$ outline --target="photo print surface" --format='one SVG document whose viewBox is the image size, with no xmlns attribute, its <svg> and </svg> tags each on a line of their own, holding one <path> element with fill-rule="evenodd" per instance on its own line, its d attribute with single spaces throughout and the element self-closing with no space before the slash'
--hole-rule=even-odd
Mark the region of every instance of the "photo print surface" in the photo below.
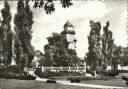
<svg viewBox="0 0 128 89">
<path fill-rule="evenodd" d="M 128 15 L 128 0 L 1 0 L 0 3 L 0 89 L 30 89 L 65 89 L 89 89 L 87 88 L 94 89 L 92 88 L 110 89 L 114 88 L 125 89 L 128 83 L 128 27 L 127 21 Z M 56 85 L 52 85 L 48 83 L 57 83 Z"/>
</svg>

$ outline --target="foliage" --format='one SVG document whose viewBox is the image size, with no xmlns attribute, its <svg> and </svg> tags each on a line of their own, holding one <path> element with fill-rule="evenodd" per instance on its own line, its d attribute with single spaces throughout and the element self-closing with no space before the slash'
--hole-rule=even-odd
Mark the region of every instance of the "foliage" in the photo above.
<svg viewBox="0 0 128 89">
<path fill-rule="evenodd" d="M 97 77 L 93 77 L 81 76 L 75 76 L 71 77 L 68 77 L 67 80 L 76 80 L 76 79 L 81 81 L 90 80 L 102 80 L 104 78 Z"/>
<path fill-rule="evenodd" d="M 89 35 L 88 38 L 89 47 L 88 48 L 89 52 L 87 54 L 87 60 L 86 58 L 87 65 L 89 65 L 92 71 L 93 70 L 97 70 L 97 68 L 100 64 L 101 58 L 101 42 L 100 44 L 101 38 L 100 34 L 101 26 L 100 22 L 95 22 L 91 20 L 90 23 L 91 30 Z"/>
<path fill-rule="evenodd" d="M 11 30 L 11 25 L 10 24 L 11 20 L 10 7 L 7 1 L 4 1 L 4 7 L 1 11 L 3 19 L 1 23 L 0 32 L 1 32 L 0 36 L 1 34 L 0 39 L 0 43 L 1 55 L 0 53 L 1 57 L 2 58 L 0 58 L 2 63 L 7 66 L 11 64 L 12 56 L 12 40 L 13 34 Z"/>
<path fill-rule="evenodd" d="M 117 67 L 118 65 L 123 66 L 127 66 L 128 64 L 128 48 L 126 47 L 119 46 L 115 46 L 114 53 L 113 51 L 112 65 L 114 70 L 117 70 Z"/>
<path fill-rule="evenodd" d="M 32 33 L 31 28 L 32 30 L 33 18 L 33 13 L 32 13 L 28 4 L 29 2 L 28 0 L 24 3 L 23 1 L 19 0 L 17 3 L 17 12 L 14 18 L 15 29 L 14 27 L 15 33 L 16 31 L 14 42 L 15 40 L 14 49 L 16 58 L 15 56 L 15 58 L 17 65 L 19 65 L 21 70 L 25 69 L 23 68 L 26 67 L 30 67 L 30 65 L 34 57 L 34 49 L 31 43 L 32 35 L 31 35 Z"/>
<path fill-rule="evenodd" d="M 44 78 L 48 78 L 53 77 L 51 78 L 58 77 L 59 79 L 59 77 L 63 78 L 61 77 L 68 76 L 83 76 L 84 74 L 85 73 L 81 73 L 74 71 L 56 71 L 56 72 L 48 70 L 43 72 L 42 72 L 41 68 L 37 68 L 39 69 L 36 69 L 35 73 L 34 71 L 35 75 L 37 75 L 39 77 Z"/>
<path fill-rule="evenodd" d="M 107 21 L 106 26 L 103 27 L 103 32 L 102 43 L 102 47 L 103 59 L 102 66 L 103 64 L 103 69 L 105 69 L 106 71 L 107 66 L 108 66 L 110 61 L 112 61 L 113 47 L 114 39 L 111 37 L 113 36 L 111 31 L 108 29 L 109 25 L 109 21 L 108 23 Z"/>
<path fill-rule="evenodd" d="M 116 47 L 113 53 L 113 57 L 112 62 L 113 70 L 117 70 L 118 63 L 119 65 L 122 59 L 122 54 L 123 52 L 121 46 L 117 46 L 119 47 Z"/>
<path fill-rule="evenodd" d="M 22 71 L 20 71 L 18 66 L 11 66 L 5 67 L 7 66 L 1 66 L 0 69 L 0 78 L 12 79 L 16 79 L 27 80 L 35 80 L 36 77 L 33 76 L 24 71 L 20 72 Z"/>
<path fill-rule="evenodd" d="M 98 70 L 96 71 L 102 70 L 106 70 L 106 69 L 108 65 L 112 65 L 113 67 L 117 66 L 117 60 L 116 60 L 118 56 L 114 53 L 119 53 L 117 52 L 113 52 L 114 46 L 114 41 L 112 32 L 108 29 L 109 25 L 109 21 L 105 24 L 107 25 L 103 27 L 103 36 L 101 36 L 100 29 L 101 31 L 101 27 L 100 22 L 96 22 L 96 23 L 92 21 L 90 21 L 91 27 L 90 35 L 88 37 L 88 41 L 89 45 L 88 50 L 90 51 L 86 54 L 87 56 L 86 61 L 88 66 L 89 65 L 91 68 L 91 70 Z"/>
<path fill-rule="evenodd" d="M 47 38 L 48 40 L 48 45 L 47 43 L 44 47 L 44 52 L 45 52 L 44 56 L 45 58 L 44 61 L 45 59 L 44 63 L 45 65 L 43 66 L 75 66 L 75 64 L 78 59 L 77 55 L 75 50 L 71 49 L 68 49 L 68 45 L 69 43 L 67 41 L 66 37 L 61 34 L 55 33 L 53 33 L 52 36 L 51 36 Z"/>
<path fill-rule="evenodd" d="M 128 47 L 126 47 L 123 52 L 124 53 L 120 53 L 124 56 L 121 56 L 122 61 L 121 59 L 120 63 L 123 67 L 124 66 L 128 66 Z"/>
<path fill-rule="evenodd" d="M 33 8 L 35 8 L 35 9 L 39 7 L 40 8 L 44 8 L 44 11 L 47 13 L 45 14 L 50 14 L 55 11 L 54 1 L 55 2 L 54 0 L 45 0 L 47 1 L 43 0 L 35 0 L 34 3 Z M 63 8 L 69 7 L 68 8 L 74 4 L 70 1 L 72 0 L 60 0 L 60 4 L 61 3 Z"/>
<path fill-rule="evenodd" d="M 104 76 L 114 77 L 118 75 L 119 75 L 119 71 L 115 70 L 117 71 L 113 70 L 111 70 L 105 71 L 107 70 L 100 70 L 102 71 L 97 71 L 97 74 Z"/>
</svg>

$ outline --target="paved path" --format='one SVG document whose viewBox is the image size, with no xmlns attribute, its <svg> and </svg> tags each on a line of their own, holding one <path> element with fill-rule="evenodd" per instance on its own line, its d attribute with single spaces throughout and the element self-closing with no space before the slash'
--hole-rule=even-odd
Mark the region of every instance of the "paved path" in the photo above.
<svg viewBox="0 0 128 89">
<path fill-rule="evenodd" d="M 124 87 L 110 86 L 101 85 L 89 84 L 76 83 L 72 83 L 69 81 L 59 81 L 59 80 L 56 82 L 62 84 L 67 85 L 80 86 L 88 88 L 95 88 L 108 89 L 128 89 L 128 88 Z M 35 80 L 42 81 L 46 81 L 47 79 L 42 78 L 44 79 L 38 78 Z"/>
<path fill-rule="evenodd" d="M 89 84 L 76 83 L 60 83 L 62 84 L 69 85 L 80 86 L 90 88 L 95 88 L 108 89 L 126 89 L 128 88 L 122 87 L 110 86 L 99 85 Z"/>
</svg>

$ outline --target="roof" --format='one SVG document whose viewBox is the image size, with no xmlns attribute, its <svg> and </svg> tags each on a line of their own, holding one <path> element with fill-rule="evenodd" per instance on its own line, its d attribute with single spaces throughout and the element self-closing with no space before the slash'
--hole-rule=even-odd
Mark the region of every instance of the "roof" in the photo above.
<svg viewBox="0 0 128 89">
<path fill-rule="evenodd" d="M 69 27 L 67 26 L 73 27 L 73 26 L 68 20 L 64 25 L 64 27 Z"/>
<path fill-rule="evenodd" d="M 36 50 L 35 53 L 36 56 L 43 55 L 43 54 L 40 50 Z"/>
</svg>

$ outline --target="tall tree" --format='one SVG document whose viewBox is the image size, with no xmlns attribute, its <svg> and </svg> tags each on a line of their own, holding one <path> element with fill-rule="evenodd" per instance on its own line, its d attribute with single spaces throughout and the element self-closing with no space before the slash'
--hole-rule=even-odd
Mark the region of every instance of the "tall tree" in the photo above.
<svg viewBox="0 0 128 89">
<path fill-rule="evenodd" d="M 91 69 L 92 71 L 93 69 L 93 71 L 98 69 L 99 65 L 101 65 L 100 61 L 101 63 L 101 41 L 100 43 L 101 39 L 100 30 L 101 30 L 101 26 L 100 22 L 95 22 L 91 20 L 90 23 L 91 30 L 89 35 L 88 38 L 89 47 L 88 48 L 89 52 L 87 53 L 87 57 L 86 62 L 87 60 L 87 65 L 89 65 Z"/>
<path fill-rule="evenodd" d="M 31 43 L 32 35 L 31 35 L 32 33 L 31 28 L 32 28 L 33 20 L 33 13 L 31 11 L 28 2 L 29 4 L 29 0 L 26 1 L 25 3 L 21 0 L 19 0 L 17 4 L 17 13 L 14 18 L 15 30 L 16 34 L 15 49 L 16 58 L 17 62 L 19 61 L 19 62 L 21 66 L 22 68 L 23 66 L 22 70 L 25 67 L 30 67 L 30 65 L 32 61 L 32 60 L 34 57 L 34 49 Z M 17 52 L 18 50 L 18 53 L 16 53 Z"/>
<path fill-rule="evenodd" d="M 2 41 L 3 39 L 2 40 L 3 36 L 3 31 L 1 27 L 0 25 L 0 64 L 2 63 Z M 1 26 L 1 17 L 0 19 L 0 24 Z"/>
<path fill-rule="evenodd" d="M 103 68 L 104 69 L 106 69 L 108 65 L 109 65 L 112 60 L 113 48 L 114 39 L 111 37 L 113 36 L 111 31 L 108 29 L 109 25 L 109 21 L 108 23 L 107 21 L 106 26 L 103 27 L 103 31 L 102 44 L 102 52 L 104 57 L 102 62 Z"/>
<path fill-rule="evenodd" d="M 1 40 L 2 46 L 1 47 L 2 49 L 3 63 L 4 64 L 7 66 L 11 64 L 12 54 L 12 37 L 13 35 L 11 29 L 11 25 L 10 24 L 11 20 L 10 7 L 7 1 L 5 0 L 4 3 L 4 9 L 1 10 L 2 15 L 3 19 L 2 23 L 1 24 Z"/>
<path fill-rule="evenodd" d="M 66 37 L 61 34 L 53 33 L 52 36 L 51 36 L 47 38 L 48 40 L 48 45 L 47 43 L 44 47 L 45 54 L 44 55 L 46 61 L 44 62 L 49 64 L 45 65 L 47 66 L 75 66 L 75 61 L 79 60 L 78 59 L 77 55 L 75 50 L 71 49 L 68 49 L 68 45 L 69 43 L 67 41 Z"/>
</svg>

